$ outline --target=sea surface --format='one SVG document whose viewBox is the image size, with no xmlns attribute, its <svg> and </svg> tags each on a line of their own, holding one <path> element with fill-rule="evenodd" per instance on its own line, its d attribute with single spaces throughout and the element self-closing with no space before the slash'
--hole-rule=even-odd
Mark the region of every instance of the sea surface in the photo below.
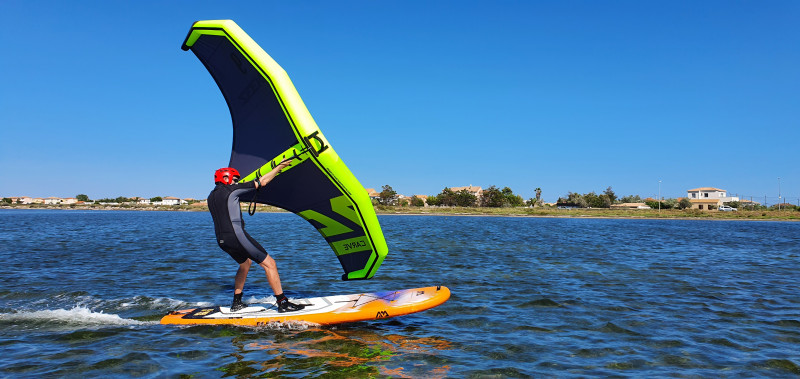
<svg viewBox="0 0 800 379">
<path fill-rule="evenodd" d="M 194 212 L 36 210 L 0 210 L 0 377 L 274 377 L 610 377 L 797 377 L 800 373 L 800 222 L 549 218 L 385 215 L 379 218 L 391 252 L 372 281 L 341 282 L 341 267 L 316 230 L 296 215 L 281 213 L 259 213 L 246 219 L 248 231 L 277 259 L 284 288 L 291 298 L 443 285 L 451 288 L 452 298 L 440 307 L 404 317 L 327 327 L 301 325 L 254 328 L 218 326 L 164 326 L 157 319 L 171 310 L 230 302 L 237 264 L 216 246 L 209 214 Z M 262 271 L 254 267 L 244 290 L 248 302 L 274 301 Z"/>
</svg>

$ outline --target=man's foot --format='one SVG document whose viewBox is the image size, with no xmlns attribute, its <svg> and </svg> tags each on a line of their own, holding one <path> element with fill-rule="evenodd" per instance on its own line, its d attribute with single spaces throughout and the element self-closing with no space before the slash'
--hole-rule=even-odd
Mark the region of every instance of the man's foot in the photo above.
<svg viewBox="0 0 800 379">
<path fill-rule="evenodd" d="M 288 299 L 284 299 L 284 300 L 278 302 L 278 312 L 281 313 L 299 311 L 305 308 L 305 305 L 291 303 Z"/>
<path fill-rule="evenodd" d="M 244 303 L 240 302 L 234 302 L 230 308 L 231 313 L 232 312 L 236 312 L 243 309 L 248 307 L 248 305 Z"/>
<path fill-rule="evenodd" d="M 235 312 L 243 309 L 247 307 L 248 305 L 242 302 L 242 293 L 238 293 L 240 294 L 235 294 L 234 297 L 230 310 L 231 312 Z"/>
</svg>

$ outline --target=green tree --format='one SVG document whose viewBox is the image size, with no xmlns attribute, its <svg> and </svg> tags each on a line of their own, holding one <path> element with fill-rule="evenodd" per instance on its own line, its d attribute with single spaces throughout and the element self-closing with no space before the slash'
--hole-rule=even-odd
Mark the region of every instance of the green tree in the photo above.
<svg viewBox="0 0 800 379">
<path fill-rule="evenodd" d="M 83 194 L 78 194 L 77 196 L 76 194 L 76 199 L 79 201 L 87 202 L 91 200 L 89 198 L 87 195 Z"/>
<path fill-rule="evenodd" d="M 504 194 L 495 186 L 493 185 L 483 191 L 480 206 L 487 207 L 502 207 L 504 204 Z"/>
<path fill-rule="evenodd" d="M 589 207 L 596 208 L 610 208 L 612 202 L 607 194 L 598 195 L 593 192 L 589 192 L 591 193 L 584 194 L 583 197 Z"/>
<path fill-rule="evenodd" d="M 676 199 L 668 199 L 660 202 L 654 199 L 651 200 L 645 200 L 645 204 L 649 206 L 650 208 L 655 209 L 671 209 L 679 205 Z"/>
<path fill-rule="evenodd" d="M 586 194 L 582 195 L 583 199 L 587 202 L 588 207 L 599 208 L 602 203 L 599 199 L 597 195 L 593 191 Z"/>
<path fill-rule="evenodd" d="M 610 186 L 604 191 L 604 195 L 606 195 L 610 201 L 611 205 L 612 204 L 616 203 L 617 197 L 613 190 L 611 186 Z"/>
<path fill-rule="evenodd" d="M 397 192 L 393 190 L 390 185 L 382 185 L 382 190 L 379 195 L 379 202 L 384 205 L 391 205 L 395 204 Z"/>
<path fill-rule="evenodd" d="M 411 205 L 417 207 L 422 207 L 425 205 L 425 201 L 421 198 L 417 197 L 419 196 L 414 195 L 411 199 Z"/>
<path fill-rule="evenodd" d="M 692 205 L 690 200 L 687 198 L 682 198 L 679 202 L 678 204 L 678 208 L 682 210 L 691 208 Z"/>
<path fill-rule="evenodd" d="M 526 205 L 530 206 L 531 207 L 542 206 L 541 193 L 542 192 L 541 188 L 537 187 L 535 190 L 535 198 L 530 198 L 527 202 L 526 200 Z"/>
<path fill-rule="evenodd" d="M 639 203 L 643 202 L 640 196 L 638 195 L 629 195 L 619 199 L 620 204 L 621 203 Z"/>
<path fill-rule="evenodd" d="M 570 202 L 581 208 L 586 208 L 589 206 L 585 196 L 581 195 L 578 193 L 568 193 L 568 197 L 569 201 Z"/>
<path fill-rule="evenodd" d="M 557 204 L 560 206 L 572 206 L 581 208 L 585 208 L 590 207 L 584 195 L 577 193 L 572 192 L 568 192 L 567 197 L 563 198 L 559 197 Z"/>
<path fill-rule="evenodd" d="M 459 191 L 454 193 L 454 201 L 456 206 L 465 207 L 474 207 L 477 201 L 477 197 L 465 189 Z"/>
<path fill-rule="evenodd" d="M 445 187 L 442 191 L 437 197 L 439 202 L 439 205 L 444 206 L 456 206 L 456 194 L 449 188 Z"/>
<path fill-rule="evenodd" d="M 3 203 L 10 204 L 12 203 L 12 199 L 4 197 L 2 200 Z"/>
<path fill-rule="evenodd" d="M 501 191 L 503 195 L 504 199 L 504 206 L 518 207 L 523 205 L 524 201 L 521 196 L 514 194 L 512 190 L 508 187 L 504 187 Z"/>
<path fill-rule="evenodd" d="M 431 206 L 437 206 L 441 205 L 441 202 L 438 196 L 436 195 L 430 195 L 432 196 L 428 196 L 427 201 L 428 205 Z"/>
<path fill-rule="evenodd" d="M 150 199 L 151 203 L 159 202 L 163 201 L 162 197 L 158 196 L 154 197 Z"/>
</svg>

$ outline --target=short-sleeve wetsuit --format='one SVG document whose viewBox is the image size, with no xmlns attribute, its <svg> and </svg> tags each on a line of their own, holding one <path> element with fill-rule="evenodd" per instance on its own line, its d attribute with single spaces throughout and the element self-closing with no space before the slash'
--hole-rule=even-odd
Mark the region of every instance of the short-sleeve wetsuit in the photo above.
<svg viewBox="0 0 800 379">
<path fill-rule="evenodd" d="M 249 182 L 226 185 L 218 183 L 208 196 L 208 207 L 213 219 L 217 241 L 220 247 L 230 255 L 239 264 L 244 263 L 248 258 L 259 264 L 269 255 L 264 248 L 245 231 L 240 204 L 240 196 L 256 189 L 254 180 Z"/>
</svg>

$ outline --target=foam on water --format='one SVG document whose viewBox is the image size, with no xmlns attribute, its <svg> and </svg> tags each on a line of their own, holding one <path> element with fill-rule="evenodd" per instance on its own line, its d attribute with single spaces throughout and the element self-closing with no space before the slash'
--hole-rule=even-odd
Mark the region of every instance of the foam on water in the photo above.
<svg viewBox="0 0 800 379">
<path fill-rule="evenodd" d="M 136 320 L 123 318 L 115 314 L 107 314 L 102 312 L 97 312 L 85 307 L 77 306 L 71 309 L 40 310 L 34 311 L 24 311 L 9 313 L 0 313 L 0 322 L 43 323 L 51 323 L 68 324 L 88 326 L 99 325 L 138 325 L 157 324 L 157 322 L 138 321 Z"/>
<path fill-rule="evenodd" d="M 167 297 L 157 298 L 152 298 L 144 296 L 136 296 L 132 298 L 120 300 L 119 307 L 123 309 L 139 308 L 144 306 L 149 309 L 159 310 L 164 309 L 173 309 L 182 308 L 211 306 L 213 304 L 209 302 L 188 302 Z"/>
</svg>

